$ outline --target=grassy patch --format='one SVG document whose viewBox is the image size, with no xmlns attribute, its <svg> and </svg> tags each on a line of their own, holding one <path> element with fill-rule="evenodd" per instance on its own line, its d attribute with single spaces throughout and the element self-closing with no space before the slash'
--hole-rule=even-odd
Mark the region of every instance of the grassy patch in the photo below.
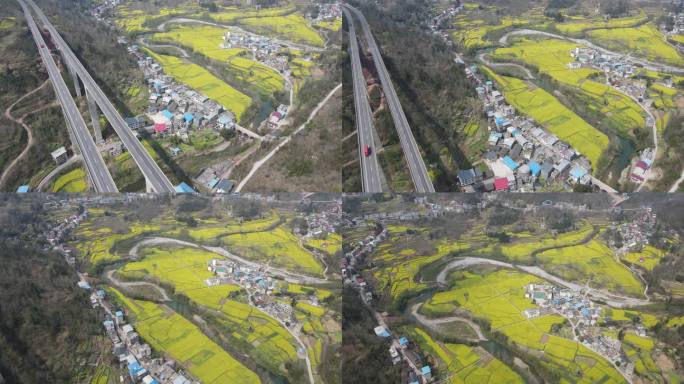
<svg viewBox="0 0 684 384">
<path fill-rule="evenodd" d="M 88 186 L 87 177 L 83 168 L 79 167 L 59 177 L 54 183 L 52 187 L 52 192 L 59 192 L 76 193 L 83 192 L 88 190 Z"/>
</svg>

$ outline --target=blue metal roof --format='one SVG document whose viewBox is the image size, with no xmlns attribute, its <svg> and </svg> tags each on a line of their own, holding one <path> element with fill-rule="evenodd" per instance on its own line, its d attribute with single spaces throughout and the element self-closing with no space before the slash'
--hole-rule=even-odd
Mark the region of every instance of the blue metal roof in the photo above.
<svg viewBox="0 0 684 384">
<path fill-rule="evenodd" d="M 430 374 L 431 372 L 431 370 L 429 366 L 423 366 L 421 369 L 422 374 L 425 375 Z"/>
<path fill-rule="evenodd" d="M 503 157 L 503 161 L 507 167 L 508 166 L 511 170 L 514 170 L 518 168 L 519 166 L 520 165 L 508 156 Z"/>
<path fill-rule="evenodd" d="M 19 193 L 25 193 L 29 192 L 29 186 L 27 185 L 23 185 L 19 187 L 18 188 L 16 192 Z"/>
<path fill-rule="evenodd" d="M 577 179 L 579 179 L 583 177 L 583 176 L 587 174 L 587 171 L 581 167 L 577 166 L 574 166 L 570 172 L 571 176 Z"/>
<path fill-rule="evenodd" d="M 404 345 L 408 344 L 408 341 L 406 337 L 401 337 L 399 340 L 400 345 Z"/>
<path fill-rule="evenodd" d="M 182 182 L 174 188 L 177 193 L 196 193 L 196 191 L 186 183 L 185 182 Z"/>
<path fill-rule="evenodd" d="M 194 118 L 194 116 L 190 113 L 185 113 L 184 116 L 185 121 L 187 122 L 191 122 Z"/>
<path fill-rule="evenodd" d="M 168 109 L 167 111 L 166 109 L 161 112 L 166 118 L 171 119 L 173 118 L 173 113 L 171 113 Z"/>
<path fill-rule="evenodd" d="M 501 117 L 496 117 L 495 120 L 495 124 L 498 126 L 506 125 L 507 121 L 505 118 Z"/>
<path fill-rule="evenodd" d="M 534 161 L 530 161 L 528 165 L 531 171 L 532 175 L 536 175 L 535 176 L 539 174 L 541 170 L 541 166 L 536 162 Z"/>
<path fill-rule="evenodd" d="M 218 122 L 222 124 L 227 124 L 231 122 L 232 120 L 229 116 L 225 115 L 222 115 L 218 118 Z"/>
</svg>

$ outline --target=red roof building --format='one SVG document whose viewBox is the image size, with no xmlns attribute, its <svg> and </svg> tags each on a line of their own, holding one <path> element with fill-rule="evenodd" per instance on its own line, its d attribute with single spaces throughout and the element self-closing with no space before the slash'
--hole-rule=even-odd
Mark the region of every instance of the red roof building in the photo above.
<svg viewBox="0 0 684 384">
<path fill-rule="evenodd" d="M 638 167 L 644 170 L 647 170 L 648 168 L 648 164 L 647 164 L 643 161 L 639 161 L 636 165 L 636 167 Z"/>
<path fill-rule="evenodd" d="M 508 179 L 506 178 L 496 178 L 494 182 L 494 186 L 496 191 L 508 190 Z"/>
<path fill-rule="evenodd" d="M 164 132 L 168 129 L 167 128 L 166 124 L 162 123 L 156 123 L 154 126 L 154 128 L 155 132 L 159 133 Z"/>
</svg>

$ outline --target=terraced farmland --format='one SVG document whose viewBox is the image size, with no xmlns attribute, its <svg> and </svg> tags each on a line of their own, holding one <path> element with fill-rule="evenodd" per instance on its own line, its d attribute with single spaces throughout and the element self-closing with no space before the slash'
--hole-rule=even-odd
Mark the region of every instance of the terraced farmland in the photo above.
<svg viewBox="0 0 684 384">
<path fill-rule="evenodd" d="M 571 18 L 571 20 L 566 22 L 553 24 L 555 29 L 564 34 L 571 36 L 581 36 L 583 32 L 598 29 L 608 29 L 630 27 L 636 26 L 647 21 L 649 16 L 642 12 L 638 15 L 628 17 L 604 19 L 591 19 L 580 17 Z"/>
<path fill-rule="evenodd" d="M 463 344 L 444 343 L 433 340 L 431 336 L 420 328 L 412 328 L 407 331 L 412 340 L 416 340 L 422 349 L 437 357 L 439 361 L 437 366 L 448 378 L 448 383 L 459 384 L 500 383 L 521 383 L 525 382 L 516 372 L 499 360 L 493 357 L 481 347 L 473 347 Z"/>
<path fill-rule="evenodd" d="M 177 293 L 182 293 L 195 303 L 220 312 L 226 317 L 220 319 L 225 325 L 230 327 L 232 336 L 236 341 L 244 343 L 246 348 L 252 350 L 250 354 L 262 364 L 278 372 L 286 362 L 297 360 L 296 343 L 292 336 L 279 323 L 250 305 L 230 298 L 241 290 L 240 286 L 225 284 L 209 287 L 203 282 L 214 274 L 207 270 L 208 261 L 219 256 L 209 252 L 192 248 L 146 248 L 143 260 L 126 264 L 120 271 L 124 273 L 141 272 L 174 286 Z"/>
<path fill-rule="evenodd" d="M 613 292 L 622 293 L 639 297 L 643 295 L 643 287 L 638 278 L 626 267 L 616 260 L 614 253 L 609 247 L 599 240 L 593 240 L 586 244 L 545 251 L 537 255 L 537 259 L 544 270 L 568 280 L 577 282 L 581 284 L 588 283 L 592 286 L 605 288 Z"/>
<path fill-rule="evenodd" d="M 477 317 L 488 321 L 493 331 L 501 332 L 513 343 L 523 350 L 544 351 L 542 355 L 537 354 L 545 366 L 552 367 L 560 373 L 563 382 L 589 383 L 603 382 L 620 383 L 626 382 L 610 363 L 580 343 L 551 334 L 551 325 L 563 323 L 563 318 L 557 315 L 547 315 L 532 319 L 528 319 L 522 314 L 523 310 L 537 307 L 524 297 L 524 286 L 541 281 L 536 277 L 515 271 L 502 270 L 482 275 L 467 272 L 462 274 L 463 278 L 455 281 L 455 286 L 450 290 L 437 293 L 420 309 L 432 316 L 446 316 L 458 307 L 467 310 Z M 575 375 L 579 371 L 581 376 Z"/>
<path fill-rule="evenodd" d="M 608 147 L 609 141 L 607 136 L 587 123 L 576 114 L 558 101 L 555 97 L 544 90 L 522 80 L 516 78 L 497 75 L 486 69 L 488 76 L 498 83 L 507 101 L 521 112 L 529 116 L 563 140 L 569 143 L 578 151 L 589 159 L 595 167 L 601 156 Z"/>
<path fill-rule="evenodd" d="M 235 114 L 238 121 L 252 103 L 251 99 L 212 74 L 205 69 L 197 65 L 176 57 L 164 55 L 156 54 L 148 50 L 147 53 L 163 66 L 165 72 L 176 79 L 177 82 L 183 83 L 203 94 L 222 105 Z"/>
<path fill-rule="evenodd" d="M 128 299 L 119 292 L 112 289 L 118 301 L 122 302 L 135 319 L 134 323 L 137 331 L 143 339 L 151 345 L 154 349 L 167 354 L 187 368 L 190 373 L 205 383 L 239 382 L 248 384 L 262 382 L 257 375 L 231 356 L 224 350 L 201 332 L 197 326 L 169 308 L 147 301 Z"/>
<path fill-rule="evenodd" d="M 278 227 L 268 232 L 258 233 L 247 233 L 230 235 L 223 237 L 223 242 L 225 246 L 233 252 L 247 258 L 272 265 L 285 267 L 290 270 L 315 275 L 322 275 L 323 268 L 314 255 L 299 245 L 299 241 L 295 235 L 282 227 Z"/>
<path fill-rule="evenodd" d="M 156 43 L 167 43 L 176 44 L 190 48 L 195 52 L 214 60 L 224 63 L 231 74 L 241 81 L 254 85 L 260 93 L 269 95 L 274 92 L 283 91 L 284 87 L 284 79 L 278 72 L 266 66 L 251 59 L 252 53 L 244 49 L 239 48 L 227 49 L 221 47 L 224 35 L 229 29 L 210 26 L 182 26 L 165 32 L 152 35 L 152 41 Z"/>
<path fill-rule="evenodd" d="M 536 68 L 542 73 L 549 76 L 561 84 L 575 88 L 580 96 L 586 100 L 586 108 L 600 115 L 609 128 L 619 135 L 630 137 L 634 129 L 643 129 L 645 125 L 645 114 L 639 105 L 633 100 L 609 86 L 590 79 L 597 71 L 589 68 L 571 69 L 566 65 L 572 61 L 570 54 L 571 50 L 577 48 L 577 44 L 563 40 L 553 39 L 539 39 L 519 38 L 511 47 L 499 48 L 494 52 L 493 57 L 503 61 L 517 61 Z"/>
<path fill-rule="evenodd" d="M 309 26 L 307 20 L 301 16 L 295 13 L 284 16 L 266 16 L 240 19 L 240 25 L 257 33 L 272 36 L 280 37 L 284 39 L 299 43 L 322 47 L 324 44 L 324 40 L 317 31 Z"/>
<path fill-rule="evenodd" d="M 60 192 L 73 193 L 84 192 L 88 190 L 88 185 L 87 178 L 85 172 L 82 168 L 77 168 L 61 176 L 56 180 L 54 182 L 52 188 L 52 192 Z"/>
<path fill-rule="evenodd" d="M 610 50 L 622 52 L 642 57 L 654 62 L 658 62 L 676 65 L 684 65 L 684 60 L 675 47 L 667 43 L 665 36 L 651 23 L 632 28 L 598 29 L 587 32 L 589 39 L 593 42 Z"/>
</svg>

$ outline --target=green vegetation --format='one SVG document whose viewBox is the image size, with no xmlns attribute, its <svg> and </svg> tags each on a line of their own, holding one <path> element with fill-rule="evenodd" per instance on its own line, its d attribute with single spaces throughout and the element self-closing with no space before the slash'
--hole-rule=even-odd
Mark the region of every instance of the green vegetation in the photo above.
<svg viewBox="0 0 684 384">
<path fill-rule="evenodd" d="M 570 144 L 578 151 L 589 159 L 595 167 L 598 163 L 599 159 L 608 147 L 609 141 L 607 136 L 587 123 L 557 100 L 554 96 L 530 83 L 515 78 L 497 75 L 484 67 L 486 74 L 499 84 L 507 101 L 521 112 L 531 117 L 560 138 Z"/>
<path fill-rule="evenodd" d="M 158 231 L 160 227 L 157 225 L 138 223 L 124 223 L 123 225 L 112 223 L 104 224 L 108 226 L 100 226 L 98 223 L 92 222 L 80 224 L 75 233 L 75 238 L 82 241 L 76 241 L 76 247 L 79 251 L 80 257 L 94 265 L 101 263 L 114 261 L 119 259 L 123 256 L 113 251 L 113 248 L 117 242 L 136 237 L 144 233 Z"/>
<path fill-rule="evenodd" d="M 324 46 L 324 39 L 313 29 L 308 24 L 308 20 L 297 14 L 290 14 L 285 16 L 270 16 L 250 18 L 244 18 L 240 20 L 240 24 L 249 29 L 257 33 L 279 37 L 281 36 L 286 40 L 290 40 L 294 42 L 309 44 L 316 46 Z"/>
<path fill-rule="evenodd" d="M 59 192 L 76 193 L 83 192 L 88 190 L 88 183 L 86 177 L 85 171 L 81 168 L 77 168 L 59 177 L 54 183 L 52 187 L 52 192 Z"/>
<path fill-rule="evenodd" d="M 379 290 L 385 291 L 395 300 L 403 295 L 422 290 L 427 284 L 421 281 L 416 281 L 415 277 L 422 268 L 443 258 L 453 252 L 470 248 L 467 244 L 460 242 L 441 241 L 434 244 L 434 249 L 419 253 L 414 249 L 406 248 L 402 242 L 407 240 L 398 234 L 406 230 L 404 228 L 391 225 L 388 228 L 390 232 L 395 234 L 391 237 L 392 243 L 385 242 L 377 248 L 374 262 L 377 268 L 373 272 Z M 416 235 L 405 234 L 407 238 L 411 238 Z"/>
<path fill-rule="evenodd" d="M 678 52 L 676 48 L 666 42 L 665 37 L 654 25 L 649 23 L 638 27 L 628 28 L 602 29 L 592 30 L 587 33 L 590 39 L 599 45 L 612 50 L 640 56 L 652 61 L 677 65 L 684 65 L 684 60 Z"/>
<path fill-rule="evenodd" d="M 539 278 L 515 271 L 502 270 L 482 275 L 465 272 L 461 274 L 462 279 L 454 281 L 454 287 L 446 291 L 437 293 L 420 309 L 428 314 L 438 316 L 447 315 L 457 308 L 467 310 L 477 317 L 486 320 L 493 331 L 505 335 L 510 343 L 524 350 L 533 350 L 544 351 L 543 355 L 535 354 L 546 368 L 553 368 L 556 379 L 562 382 L 579 382 L 583 383 L 606 382 L 626 382 L 609 362 L 580 343 L 551 334 L 551 326 L 563 323 L 563 318 L 557 315 L 547 315 L 532 319 L 527 319 L 522 312 L 526 309 L 537 307 L 524 297 L 524 287 L 531 283 L 539 283 Z"/>
<path fill-rule="evenodd" d="M 16 25 L 16 18 L 14 17 L 9 16 L 1 19 L 0 20 L 0 30 L 7 29 L 11 29 L 15 27 Z"/>
<path fill-rule="evenodd" d="M 184 295 L 197 304 L 220 312 L 224 315 L 220 321 L 231 329 L 230 336 L 238 343 L 243 344 L 250 350 L 250 354 L 262 364 L 276 372 L 287 362 L 296 360 L 296 342 L 288 332 L 276 321 L 248 304 L 238 301 L 238 293 L 242 290 L 239 286 L 227 284 L 208 287 L 203 282 L 214 274 L 207 270 L 208 261 L 219 256 L 213 253 L 192 248 L 153 248 L 145 248 L 143 260 L 126 264 L 120 271 L 124 273 L 142 272 L 174 287 L 176 293 Z"/>
<path fill-rule="evenodd" d="M 587 282 L 592 286 L 605 288 L 611 291 L 637 296 L 643 296 L 643 288 L 639 279 L 625 266 L 617 261 L 613 251 L 605 244 L 598 240 L 593 240 L 586 244 L 579 245 L 545 251 L 537 255 L 538 263 L 548 272 L 568 280 L 577 282 L 582 284 Z"/>
<path fill-rule="evenodd" d="M 648 16 L 642 12 L 641 14 L 629 17 L 602 19 L 590 19 L 582 17 L 576 17 L 566 22 L 554 24 L 555 29 L 564 34 L 574 36 L 580 36 L 583 32 L 598 29 L 605 29 L 633 27 L 648 21 Z"/>
<path fill-rule="evenodd" d="M 654 247 L 648 244 L 645 248 L 638 252 L 628 252 L 622 257 L 629 262 L 635 265 L 640 266 L 648 270 L 652 270 L 660 263 L 660 259 L 666 255 L 666 252 L 660 249 Z"/>
<path fill-rule="evenodd" d="M 267 263 L 274 266 L 283 266 L 290 270 L 303 272 L 314 275 L 321 275 L 323 271 L 322 266 L 312 254 L 300 246 L 297 237 L 289 231 L 281 227 L 279 227 L 267 232 L 234 234 L 223 237 L 223 243 L 232 251 L 239 254 L 244 257 Z"/>
<path fill-rule="evenodd" d="M 128 299 L 115 289 L 111 289 L 117 298 L 128 310 L 129 316 L 133 315 L 136 330 L 144 340 L 150 344 L 154 349 L 167 354 L 188 369 L 191 374 L 206 383 L 217 383 L 226 380 L 233 382 L 250 383 L 260 383 L 259 377 L 230 355 L 201 332 L 197 326 L 169 308 L 147 301 Z"/>
<path fill-rule="evenodd" d="M 571 62 L 570 51 L 577 47 L 576 43 L 555 39 L 536 39 L 522 38 L 516 40 L 512 47 L 498 48 L 492 57 L 506 61 L 519 61 L 538 69 L 540 73 L 547 75 L 561 85 L 571 87 L 584 99 L 586 108 L 601 116 L 602 122 L 609 129 L 618 134 L 629 137 L 634 129 L 642 129 L 645 125 L 644 112 L 636 102 L 605 84 L 591 80 L 592 76 L 598 73 L 595 69 L 584 68 L 573 70 L 566 65 Z"/>
<path fill-rule="evenodd" d="M 335 32 L 339 31 L 342 26 L 342 18 L 337 18 L 337 19 L 329 21 L 320 21 L 313 25 L 323 28 L 328 29 Z"/>
<path fill-rule="evenodd" d="M 408 331 L 411 339 L 418 343 L 422 349 L 439 358 L 438 368 L 442 374 L 449 378 L 448 382 L 454 384 L 505 383 L 521 383 L 525 382 L 516 372 L 499 360 L 490 355 L 480 347 L 473 347 L 463 344 L 443 343 L 433 340 L 429 334 L 419 328 L 413 328 Z"/>
<path fill-rule="evenodd" d="M 152 41 L 159 43 L 172 43 L 191 48 L 195 52 L 209 58 L 226 64 L 229 72 L 239 80 L 247 83 L 254 84 L 261 94 L 271 95 L 273 92 L 284 91 L 284 80 L 278 72 L 262 64 L 250 59 L 252 53 L 244 49 L 237 48 L 229 49 L 222 48 L 223 38 L 228 29 L 211 26 L 177 27 L 169 31 L 152 35 Z"/>
</svg>

